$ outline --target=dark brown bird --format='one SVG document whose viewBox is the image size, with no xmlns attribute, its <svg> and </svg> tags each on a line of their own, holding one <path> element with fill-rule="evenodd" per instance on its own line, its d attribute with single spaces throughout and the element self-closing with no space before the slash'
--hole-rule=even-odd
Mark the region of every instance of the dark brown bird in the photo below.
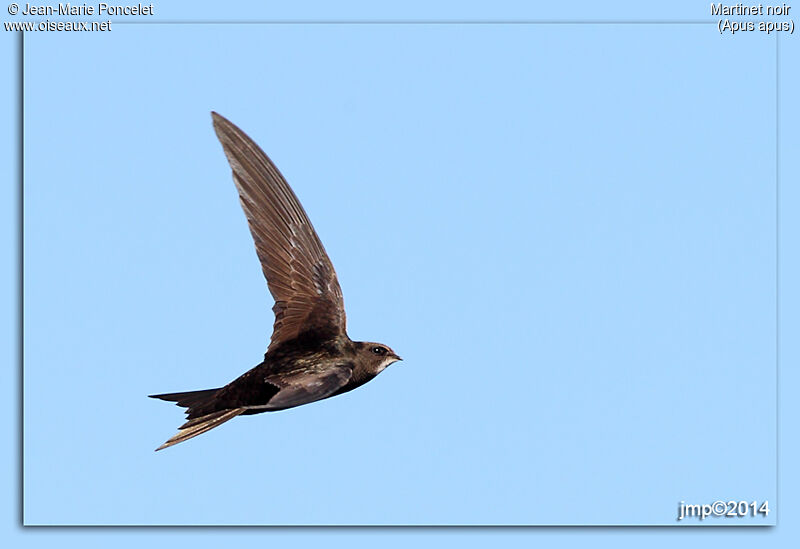
<svg viewBox="0 0 800 549">
<path fill-rule="evenodd" d="M 234 179 L 269 289 L 275 300 L 273 334 L 263 362 L 222 388 L 150 396 L 185 406 L 188 421 L 179 428 L 179 432 L 160 446 L 160 450 L 197 436 L 237 416 L 287 409 L 347 392 L 371 380 L 392 363 L 401 360 L 388 346 L 377 343 L 351 341 L 346 332 L 346 318 L 341 290 L 332 264 L 300 203 L 279 171 L 263 151 L 239 128 L 217 113 L 212 112 L 213 125 L 232 169 Z"/>
</svg>

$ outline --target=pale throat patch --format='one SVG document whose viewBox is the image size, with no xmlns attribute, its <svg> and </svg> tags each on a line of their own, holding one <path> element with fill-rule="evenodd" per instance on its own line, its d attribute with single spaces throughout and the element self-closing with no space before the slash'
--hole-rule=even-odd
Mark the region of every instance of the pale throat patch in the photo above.
<svg viewBox="0 0 800 549">
<path fill-rule="evenodd" d="M 393 357 L 386 357 L 379 365 L 377 369 L 378 373 L 382 372 L 383 370 L 391 364 L 398 361 L 396 360 L 399 360 Z"/>
</svg>

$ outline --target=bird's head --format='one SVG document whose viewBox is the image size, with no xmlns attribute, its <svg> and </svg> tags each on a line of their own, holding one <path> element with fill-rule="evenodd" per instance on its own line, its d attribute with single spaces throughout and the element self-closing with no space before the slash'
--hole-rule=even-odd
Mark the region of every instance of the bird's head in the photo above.
<svg viewBox="0 0 800 549">
<path fill-rule="evenodd" d="M 374 375 L 378 374 L 391 364 L 398 361 L 403 360 L 387 346 L 383 344 L 371 342 L 358 342 L 358 353 L 362 363 L 366 365 L 368 371 Z"/>
</svg>

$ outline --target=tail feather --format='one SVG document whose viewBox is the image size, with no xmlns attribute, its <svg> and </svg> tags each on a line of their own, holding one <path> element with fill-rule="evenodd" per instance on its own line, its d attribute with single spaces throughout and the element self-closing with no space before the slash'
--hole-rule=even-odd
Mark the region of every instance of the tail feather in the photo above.
<svg viewBox="0 0 800 549">
<path fill-rule="evenodd" d="M 156 398 L 167 401 L 175 402 L 179 406 L 186 408 L 187 422 L 181 426 L 176 434 L 155 450 L 157 451 L 172 446 L 201 434 L 245 412 L 246 408 L 236 408 L 226 407 L 225 403 L 215 400 L 215 395 L 219 392 L 219 388 L 195 391 L 149 395 L 152 398 Z"/>
<path fill-rule="evenodd" d="M 155 450 L 158 451 L 182 442 L 206 432 L 243 413 L 247 408 L 233 408 L 235 409 L 221 410 L 212 412 L 201 417 L 195 418 L 190 420 L 180 427 L 178 433 L 176 434 Z"/>
<path fill-rule="evenodd" d="M 195 391 L 149 395 L 150 398 L 155 398 L 167 401 L 176 402 L 177 405 L 182 407 L 191 408 L 208 403 L 214 395 L 220 388 L 215 389 L 211 389 Z"/>
</svg>

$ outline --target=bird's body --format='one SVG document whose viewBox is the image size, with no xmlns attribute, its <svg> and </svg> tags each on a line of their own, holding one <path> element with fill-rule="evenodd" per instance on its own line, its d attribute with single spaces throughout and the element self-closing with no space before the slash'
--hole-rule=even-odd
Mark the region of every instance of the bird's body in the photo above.
<svg viewBox="0 0 800 549">
<path fill-rule="evenodd" d="M 237 416 L 291 408 L 347 392 L 371 380 L 390 364 L 401 359 L 383 344 L 353 341 L 346 335 L 345 314 L 341 291 L 332 264 L 299 202 L 275 166 L 249 137 L 223 117 L 212 112 L 215 129 L 232 168 L 234 178 L 269 288 L 276 301 L 274 331 L 264 361 L 222 388 L 150 396 L 175 403 L 186 408 L 187 420 L 177 434 L 157 449 L 166 448 L 205 432 Z"/>
</svg>

